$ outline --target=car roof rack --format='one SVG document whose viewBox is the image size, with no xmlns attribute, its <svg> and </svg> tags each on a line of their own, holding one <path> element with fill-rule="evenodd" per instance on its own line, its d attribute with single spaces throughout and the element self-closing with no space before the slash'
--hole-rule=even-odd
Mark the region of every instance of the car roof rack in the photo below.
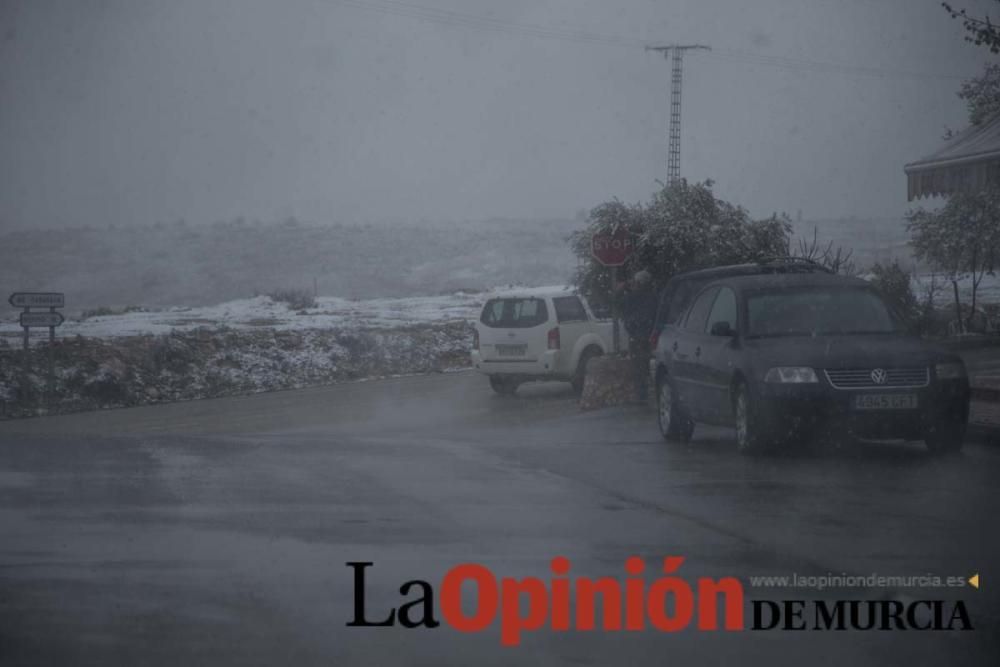
<svg viewBox="0 0 1000 667">
<path fill-rule="evenodd" d="M 756 263 L 763 267 L 774 268 L 776 272 L 820 272 L 834 274 L 833 270 L 809 258 L 788 256 L 774 256 L 760 259 Z"/>
<path fill-rule="evenodd" d="M 709 279 L 714 279 L 726 276 L 807 273 L 816 273 L 835 274 L 833 270 L 811 259 L 801 257 L 781 256 L 768 256 L 752 262 L 729 265 L 706 267 L 681 272 L 671 277 L 671 281 Z"/>
</svg>

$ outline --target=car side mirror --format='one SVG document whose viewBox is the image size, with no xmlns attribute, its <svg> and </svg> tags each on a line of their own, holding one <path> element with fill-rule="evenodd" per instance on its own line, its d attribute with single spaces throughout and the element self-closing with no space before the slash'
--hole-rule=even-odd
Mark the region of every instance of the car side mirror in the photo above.
<svg viewBox="0 0 1000 667">
<path fill-rule="evenodd" d="M 736 333 L 733 329 L 728 321 L 718 321 L 713 323 L 710 330 L 711 335 L 725 337 L 733 337 Z"/>
</svg>

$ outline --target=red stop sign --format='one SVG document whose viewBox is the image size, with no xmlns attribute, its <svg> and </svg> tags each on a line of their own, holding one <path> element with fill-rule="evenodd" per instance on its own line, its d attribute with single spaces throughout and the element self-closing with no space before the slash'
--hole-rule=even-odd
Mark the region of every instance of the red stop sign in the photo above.
<svg viewBox="0 0 1000 667">
<path fill-rule="evenodd" d="M 636 246 L 631 234 L 624 227 L 619 227 L 614 233 L 598 232 L 593 235 L 591 247 L 592 254 L 597 261 L 605 266 L 621 266 L 631 254 Z"/>
</svg>

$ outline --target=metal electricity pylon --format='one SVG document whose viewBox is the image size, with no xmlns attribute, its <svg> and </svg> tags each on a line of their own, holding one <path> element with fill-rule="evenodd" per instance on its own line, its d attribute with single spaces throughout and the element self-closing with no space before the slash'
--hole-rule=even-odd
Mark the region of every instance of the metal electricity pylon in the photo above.
<svg viewBox="0 0 1000 667">
<path fill-rule="evenodd" d="M 684 51 L 698 49 L 711 50 L 707 45 L 688 45 L 647 46 L 645 50 L 662 52 L 666 59 L 672 59 L 671 90 L 671 107 L 669 133 L 667 184 L 675 183 L 680 177 L 681 125 L 682 73 Z"/>
</svg>

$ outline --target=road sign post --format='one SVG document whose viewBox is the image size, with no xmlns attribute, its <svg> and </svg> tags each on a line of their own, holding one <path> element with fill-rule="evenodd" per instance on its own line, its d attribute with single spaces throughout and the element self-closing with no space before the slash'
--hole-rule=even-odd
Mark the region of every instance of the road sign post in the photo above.
<svg viewBox="0 0 1000 667">
<path fill-rule="evenodd" d="M 617 285 L 618 287 L 618 266 L 611 266 L 612 299 L 613 329 L 612 335 L 613 341 L 613 353 L 618 354 L 621 348 L 620 339 L 620 327 L 619 323 L 620 317 L 620 306 Z"/>
<path fill-rule="evenodd" d="M 55 334 L 56 324 L 52 324 L 48 327 L 49 331 L 48 369 L 47 378 L 47 386 L 48 402 L 50 409 L 54 407 L 56 402 L 55 391 L 55 363 L 54 359 L 55 351 Z M 62 315 L 56 311 L 53 306 L 50 310 L 50 315 L 58 315 L 61 323 L 63 319 Z"/>
<path fill-rule="evenodd" d="M 21 394 L 23 401 L 30 393 L 30 364 L 29 341 L 29 327 L 23 326 L 23 342 L 22 365 Z"/>
<path fill-rule="evenodd" d="M 591 244 L 592 256 L 602 265 L 611 268 L 613 327 L 613 350 L 616 354 L 620 352 L 620 341 L 619 324 L 620 312 L 618 293 L 618 267 L 624 264 L 635 248 L 635 239 L 628 230 L 623 227 L 619 227 L 612 231 L 606 232 L 597 232 L 593 234 Z"/>
<path fill-rule="evenodd" d="M 22 394 L 26 396 L 30 393 L 30 328 L 49 328 L 48 363 L 46 389 L 47 398 L 50 405 L 54 402 L 55 376 L 54 350 L 55 346 L 55 329 L 64 322 L 64 316 L 55 309 L 65 307 L 65 298 L 63 293 L 45 292 L 41 293 L 18 292 L 11 294 L 8 301 L 13 306 L 23 309 L 19 317 L 19 323 L 23 329 L 23 365 Z M 47 311 L 32 311 L 31 308 L 47 308 Z"/>
</svg>

